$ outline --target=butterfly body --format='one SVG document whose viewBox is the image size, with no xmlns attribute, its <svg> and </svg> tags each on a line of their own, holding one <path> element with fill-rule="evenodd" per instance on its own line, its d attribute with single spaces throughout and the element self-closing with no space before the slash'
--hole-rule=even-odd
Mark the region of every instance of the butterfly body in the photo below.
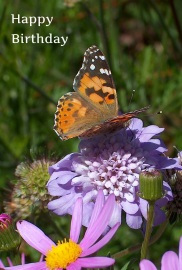
<svg viewBox="0 0 182 270">
<path fill-rule="evenodd" d="M 134 117 L 139 113 L 145 111 L 148 107 L 143 108 L 135 111 L 123 114 L 118 116 L 118 104 L 116 91 L 109 67 L 103 54 L 96 46 L 92 46 L 85 52 L 82 66 L 74 80 L 73 87 L 75 91 L 65 94 L 58 102 L 57 110 L 55 114 L 55 122 L 54 129 L 63 141 L 77 136 L 82 137 L 91 137 L 105 133 L 110 133 L 126 126 L 126 124 L 130 119 Z"/>
</svg>

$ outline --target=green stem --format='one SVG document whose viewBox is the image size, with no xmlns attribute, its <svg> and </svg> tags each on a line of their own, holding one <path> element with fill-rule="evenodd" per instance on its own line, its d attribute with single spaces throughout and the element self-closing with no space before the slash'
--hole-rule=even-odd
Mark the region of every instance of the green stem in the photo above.
<svg viewBox="0 0 182 270">
<path fill-rule="evenodd" d="M 169 222 L 169 220 L 171 213 L 169 213 L 166 219 L 160 226 L 156 233 L 154 234 L 149 243 L 149 246 L 153 244 L 161 237 L 165 230 Z M 132 246 L 117 253 L 111 256 L 112 258 L 116 259 L 124 257 L 125 255 L 132 254 L 134 252 L 136 252 L 140 250 L 141 248 L 141 244 L 139 243 L 134 246 Z"/>
<path fill-rule="evenodd" d="M 146 258 L 147 254 L 147 252 L 148 248 L 151 235 L 153 222 L 154 216 L 154 211 L 155 201 L 148 201 L 149 205 L 149 207 L 147 217 L 147 224 L 146 228 L 145 237 L 142 245 L 141 252 L 141 260 Z"/>
<path fill-rule="evenodd" d="M 117 259 L 124 257 L 124 256 L 140 250 L 141 246 L 140 242 L 139 244 L 136 245 L 123 250 L 111 256 L 112 258 Z"/>
</svg>

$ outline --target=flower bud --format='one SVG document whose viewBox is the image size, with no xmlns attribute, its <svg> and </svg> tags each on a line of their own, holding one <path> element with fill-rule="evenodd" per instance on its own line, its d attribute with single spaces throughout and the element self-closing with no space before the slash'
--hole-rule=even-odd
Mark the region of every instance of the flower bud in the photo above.
<svg viewBox="0 0 182 270">
<path fill-rule="evenodd" d="M 139 178 L 140 188 L 140 192 L 139 196 L 143 199 L 150 201 L 155 201 L 163 197 L 164 196 L 163 185 L 163 179 L 162 175 L 159 171 L 155 170 L 151 170 L 153 171 L 145 171 L 141 173 Z"/>
<path fill-rule="evenodd" d="M 41 211 L 45 211 L 47 208 L 47 204 L 51 197 L 47 191 L 46 185 L 48 180 L 50 176 L 48 170 L 48 169 L 52 162 L 48 160 L 43 159 L 41 160 L 36 160 L 31 163 L 25 162 L 20 163 L 16 169 L 15 175 L 19 178 L 15 185 L 11 195 L 11 200 L 5 206 L 6 213 L 13 214 L 20 219 L 25 219 L 33 213 L 38 215 Z"/>
<path fill-rule="evenodd" d="M 0 214 L 0 251 L 8 251 L 14 249 L 20 245 L 20 238 L 19 234 L 15 231 L 12 221 L 11 217 L 8 215 L 4 213 L 2 214 Z"/>
</svg>

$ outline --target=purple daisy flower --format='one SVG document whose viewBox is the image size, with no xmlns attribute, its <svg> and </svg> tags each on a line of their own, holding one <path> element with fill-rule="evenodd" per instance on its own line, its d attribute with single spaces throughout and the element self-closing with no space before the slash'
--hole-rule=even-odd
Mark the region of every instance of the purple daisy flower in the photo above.
<svg viewBox="0 0 182 270">
<path fill-rule="evenodd" d="M 90 257 L 90 255 L 96 252 L 106 244 L 109 242 L 117 230 L 120 224 L 118 223 L 113 226 L 102 238 L 101 236 L 106 229 L 114 207 L 115 199 L 113 195 L 109 195 L 106 202 L 102 191 L 99 191 L 89 225 L 82 240 L 78 244 L 81 228 L 83 213 L 83 203 L 82 198 L 77 198 L 74 208 L 72 217 L 69 241 L 58 241 L 57 245 L 38 228 L 34 225 L 26 221 L 21 221 L 17 222 L 17 230 L 26 242 L 41 253 L 45 255 L 45 259 L 40 262 L 16 266 L 14 267 L 4 267 L 7 269 L 14 270 L 12 269 L 21 270 L 27 269 L 34 270 L 51 270 L 56 269 L 79 270 L 83 268 L 103 268 L 114 264 L 115 260 L 107 257 L 95 257 L 97 256 Z"/>
<path fill-rule="evenodd" d="M 147 202 L 138 197 L 139 183 L 139 176 L 142 171 L 152 168 L 160 170 L 172 168 L 180 168 L 177 159 L 171 159 L 164 156 L 163 154 L 167 149 L 159 138 L 151 138 L 165 130 L 154 125 L 144 128 L 142 120 L 136 119 L 132 119 L 129 128 L 124 128 L 113 134 L 104 135 L 89 139 L 81 140 L 79 147 L 79 153 L 73 153 L 67 156 L 51 167 L 49 171 L 51 176 L 47 185 L 49 193 L 53 196 L 61 197 L 52 201 L 48 204 L 48 208 L 59 215 L 63 215 L 67 213 L 72 214 L 74 203 L 78 197 L 82 197 L 84 204 L 84 216 L 83 225 L 88 226 L 95 199 L 99 190 L 102 189 L 105 195 L 114 194 L 116 199 L 114 211 L 109 225 L 111 226 L 117 222 L 121 222 L 121 215 L 122 209 L 126 214 L 126 222 L 132 228 L 136 229 L 140 228 L 143 220 L 142 217 L 146 218 Z M 156 208 L 155 225 L 159 224 L 164 221 L 166 215 L 159 209 L 172 199 L 171 189 L 168 184 L 164 182 L 165 197 L 157 201 Z"/>
<path fill-rule="evenodd" d="M 174 252 L 173 251 L 169 251 L 165 252 L 163 256 L 162 255 L 161 266 L 161 270 L 181 270 L 182 268 L 182 237 L 180 238 L 179 249 L 179 256 Z M 157 270 L 156 266 L 149 260 L 148 260 L 145 259 L 140 262 L 140 270 Z"/>
</svg>

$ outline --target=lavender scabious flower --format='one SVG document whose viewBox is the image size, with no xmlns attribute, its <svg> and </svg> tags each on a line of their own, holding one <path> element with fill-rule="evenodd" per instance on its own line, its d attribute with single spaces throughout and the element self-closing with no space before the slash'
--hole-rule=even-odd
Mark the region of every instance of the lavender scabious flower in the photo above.
<svg viewBox="0 0 182 270">
<path fill-rule="evenodd" d="M 161 140 L 152 137 L 162 132 L 164 129 L 154 125 L 144 128 L 141 120 L 137 119 L 133 119 L 128 128 L 124 128 L 117 132 L 112 134 L 108 134 L 88 139 L 81 140 L 79 147 L 79 152 L 70 154 L 54 165 L 50 167 L 49 171 L 51 176 L 47 185 L 49 193 L 53 196 L 61 197 L 52 201 L 48 204 L 48 208 L 59 215 L 63 215 L 67 213 L 72 214 L 74 203 L 78 197 L 82 197 L 84 205 L 84 218 L 83 223 L 86 227 L 88 225 L 98 190 L 102 189 L 106 197 L 110 194 L 114 194 L 116 199 L 114 211 L 109 225 L 112 227 L 116 222 L 121 222 L 121 215 L 122 209 L 126 214 L 126 222 L 132 228 L 137 229 L 141 227 L 143 221 L 143 217 L 147 219 L 147 202 L 138 196 L 139 184 L 139 174 L 143 171 L 152 168 L 159 170 L 180 167 L 177 160 L 165 157 L 163 153 L 167 150 Z M 171 190 L 168 184 L 164 182 L 165 197 L 157 201 L 155 208 L 155 216 L 154 225 L 158 225 L 165 220 L 165 214 L 160 208 L 166 205 L 169 200 L 173 200 Z"/>
<path fill-rule="evenodd" d="M 169 251 L 165 252 L 163 256 L 162 255 L 161 266 L 161 270 L 181 270 L 182 268 L 182 237 L 180 238 L 179 249 L 179 256 L 174 252 L 173 251 Z M 153 263 L 149 260 L 148 260 L 145 259 L 140 262 L 140 270 L 157 270 L 157 269 Z"/>
</svg>

